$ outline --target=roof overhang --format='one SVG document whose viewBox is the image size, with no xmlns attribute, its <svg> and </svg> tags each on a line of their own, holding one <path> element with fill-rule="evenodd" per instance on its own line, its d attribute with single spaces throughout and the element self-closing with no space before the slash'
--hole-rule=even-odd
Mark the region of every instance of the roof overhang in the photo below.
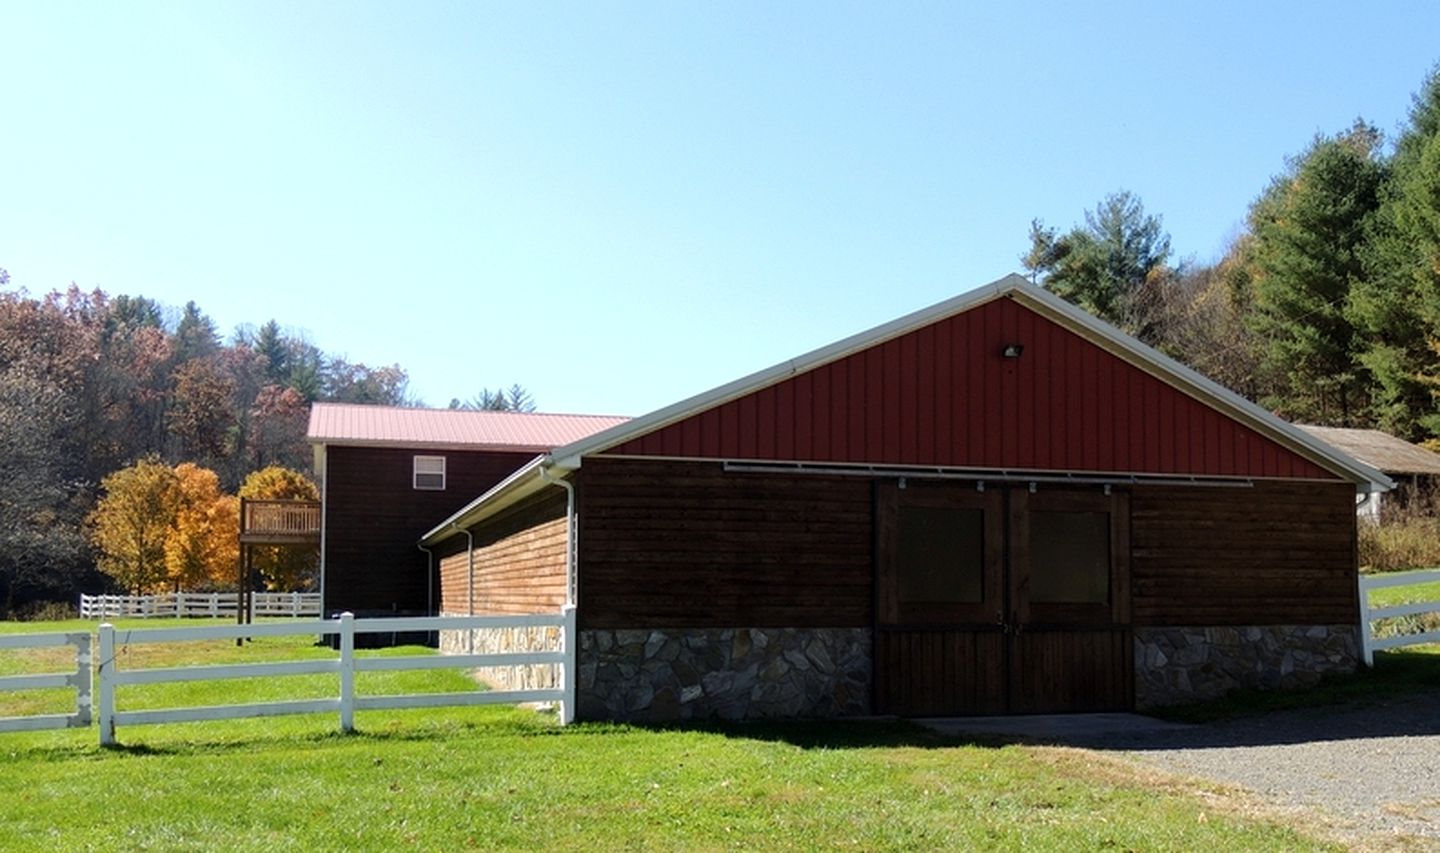
<svg viewBox="0 0 1440 853">
<path fill-rule="evenodd" d="M 496 452 L 537 454 L 547 452 L 551 448 L 544 445 L 526 445 L 453 442 L 436 442 L 374 439 L 370 440 L 346 439 L 307 436 L 307 442 L 319 446 L 411 450 L 440 450 L 454 452 Z"/>
<path fill-rule="evenodd" d="M 464 529 L 479 523 L 553 484 L 553 480 L 546 477 L 548 471 L 556 467 L 549 456 L 540 454 L 422 536 L 418 543 L 423 547 L 430 548 Z"/>
</svg>

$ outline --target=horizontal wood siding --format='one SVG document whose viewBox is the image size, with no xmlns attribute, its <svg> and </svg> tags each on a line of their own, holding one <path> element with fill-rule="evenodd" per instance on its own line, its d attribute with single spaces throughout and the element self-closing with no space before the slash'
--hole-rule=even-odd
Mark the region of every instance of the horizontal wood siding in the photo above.
<svg viewBox="0 0 1440 853">
<path fill-rule="evenodd" d="M 417 540 L 426 532 L 529 460 L 534 454 L 443 450 L 333 447 L 326 449 L 325 542 L 325 612 L 345 610 L 379 614 L 396 611 L 425 612 L 429 590 L 426 555 L 416 547 Z M 446 456 L 446 489 L 433 491 L 413 489 L 413 457 L 418 454 Z"/>
<path fill-rule="evenodd" d="M 872 484 L 864 478 L 726 474 L 719 464 L 597 459 L 587 459 L 580 471 L 580 622 L 585 628 L 666 627 L 867 627 L 873 623 L 872 521 Z"/>
<path fill-rule="evenodd" d="M 1003 297 L 634 439 L 609 451 L 612 455 L 680 457 L 1194 475 L 1334 479 L 1317 465 L 1011 300 Z M 1002 349 L 1012 343 L 1025 347 L 1020 358 L 1003 358 Z"/>
<path fill-rule="evenodd" d="M 556 488 L 472 528 L 475 551 L 474 613 L 478 615 L 500 615 L 557 612 L 566 601 L 566 540 L 565 493 Z M 447 540 L 447 545 L 459 541 L 461 549 L 440 559 L 441 611 L 448 613 L 464 614 L 470 612 L 469 561 L 463 535 Z"/>
<path fill-rule="evenodd" d="M 1356 582 L 1354 487 L 1348 484 L 1257 482 L 1253 488 L 1135 487 L 1132 494 L 1132 572 L 1134 624 L 1141 626 L 1206 625 L 1343 624 L 1358 621 Z"/>
</svg>

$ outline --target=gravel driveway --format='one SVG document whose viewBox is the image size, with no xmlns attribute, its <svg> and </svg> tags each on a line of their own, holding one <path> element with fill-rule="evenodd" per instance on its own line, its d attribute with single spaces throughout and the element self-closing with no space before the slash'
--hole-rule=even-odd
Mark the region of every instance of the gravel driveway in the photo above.
<svg viewBox="0 0 1440 853">
<path fill-rule="evenodd" d="M 1347 836 L 1370 845 L 1409 836 L 1422 848 L 1440 850 L 1440 695 L 1439 691 L 1363 708 L 1317 709 L 1277 712 L 1258 717 L 1145 734 L 1111 733 L 1076 745 L 1121 753 L 1157 769 L 1244 786 L 1280 806 L 1316 809 L 1327 814 Z"/>
</svg>

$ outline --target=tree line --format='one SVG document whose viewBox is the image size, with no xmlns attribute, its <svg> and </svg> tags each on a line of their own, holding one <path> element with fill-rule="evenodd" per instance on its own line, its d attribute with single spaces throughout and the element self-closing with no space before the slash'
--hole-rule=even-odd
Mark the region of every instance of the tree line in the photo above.
<svg viewBox="0 0 1440 853">
<path fill-rule="evenodd" d="M 1022 262 L 1037 282 L 1290 420 L 1342 426 L 1376 427 L 1410 440 L 1435 442 L 1440 433 L 1440 72 L 1427 76 L 1393 142 L 1363 118 L 1335 133 L 1315 136 L 1257 196 L 1248 210 L 1243 231 L 1215 263 L 1174 262 L 1170 242 L 1158 216 L 1147 214 L 1139 198 L 1124 190 L 1108 196 L 1066 233 L 1033 221 Z"/>
<path fill-rule="evenodd" d="M 408 403 L 406 371 L 397 364 L 375 368 L 324 352 L 300 334 L 285 330 L 273 319 L 258 327 L 239 327 L 229 341 L 222 341 L 213 322 L 193 301 L 176 311 L 147 298 L 72 287 L 35 296 L 11 284 L 9 275 L 0 269 L 0 619 L 29 602 L 70 599 L 78 589 L 103 589 L 110 582 L 95 570 L 96 556 L 86 521 L 105 492 L 104 479 L 145 459 L 168 469 L 184 462 L 213 476 L 217 493 L 236 492 L 249 474 L 275 465 L 307 472 L 312 460 L 305 438 L 310 403 L 319 400 L 396 405 Z M 189 484 L 194 472 L 176 475 Z"/>
</svg>

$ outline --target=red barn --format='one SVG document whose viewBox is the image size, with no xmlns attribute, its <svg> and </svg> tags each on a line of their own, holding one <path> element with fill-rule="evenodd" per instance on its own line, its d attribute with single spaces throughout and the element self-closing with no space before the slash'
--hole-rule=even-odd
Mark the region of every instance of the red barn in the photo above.
<svg viewBox="0 0 1440 853">
<path fill-rule="evenodd" d="M 440 555 L 444 611 L 510 613 L 550 609 L 570 599 L 578 605 L 580 717 L 641 720 L 888 713 L 914 715 L 1122 710 L 1213 696 L 1236 686 L 1290 686 L 1357 665 L 1356 495 L 1389 487 L 1387 478 L 1019 277 L 1011 277 L 538 456 L 426 534 L 422 543 Z"/>
</svg>

